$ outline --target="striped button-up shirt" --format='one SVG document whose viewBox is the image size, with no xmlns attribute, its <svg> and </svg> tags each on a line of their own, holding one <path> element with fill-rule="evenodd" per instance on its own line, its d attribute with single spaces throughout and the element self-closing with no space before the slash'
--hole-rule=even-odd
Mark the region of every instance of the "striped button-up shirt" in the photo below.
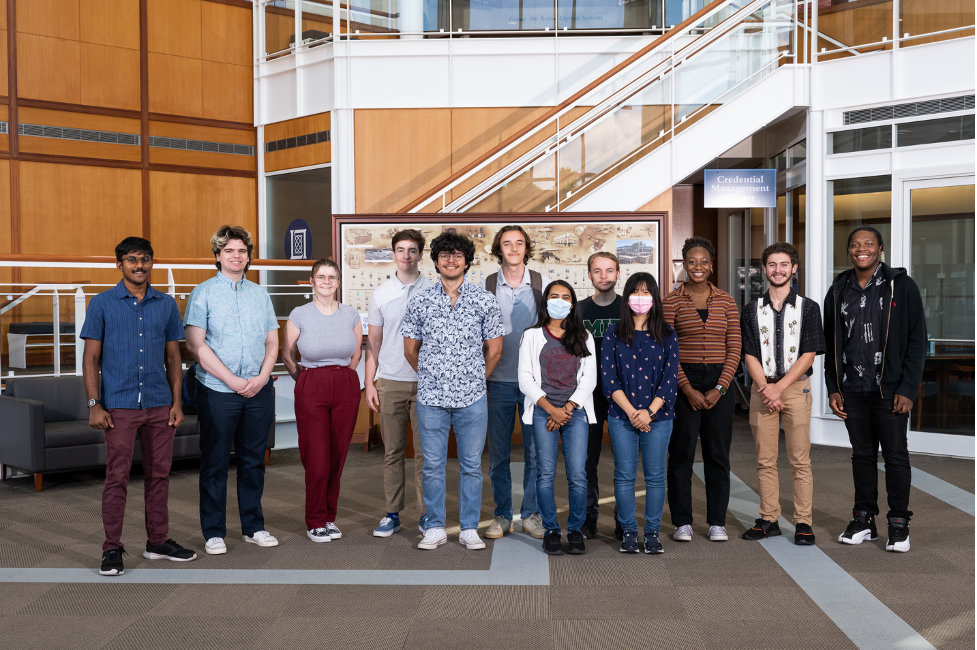
<svg viewBox="0 0 977 650">
<path fill-rule="evenodd" d="M 685 290 L 685 283 L 669 293 L 663 301 L 664 318 L 677 331 L 679 343 L 679 360 L 678 385 L 680 389 L 689 383 L 681 366 L 682 363 L 723 364 L 719 384 L 725 388 L 729 388 L 740 362 L 742 345 L 739 314 L 735 302 L 729 294 L 708 283 L 711 292 L 707 300 L 708 317 L 704 324 L 696 309 L 692 297 Z"/>
<path fill-rule="evenodd" d="M 116 286 L 93 297 L 88 306 L 80 337 L 101 342 L 101 400 L 104 408 L 135 409 L 172 405 L 172 392 L 167 382 L 164 362 L 166 342 L 180 340 L 185 336 L 178 308 L 174 298 L 149 286 L 142 301 L 136 300 L 121 280 Z"/>
</svg>

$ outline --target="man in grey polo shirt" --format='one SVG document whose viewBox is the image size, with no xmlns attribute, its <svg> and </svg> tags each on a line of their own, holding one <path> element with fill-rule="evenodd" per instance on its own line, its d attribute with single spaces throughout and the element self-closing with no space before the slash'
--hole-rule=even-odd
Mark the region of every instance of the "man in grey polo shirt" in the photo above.
<svg viewBox="0 0 977 650">
<path fill-rule="evenodd" d="M 419 526 L 423 533 L 426 520 L 422 486 L 423 458 L 418 436 L 417 415 L 417 374 L 407 361 L 400 330 L 410 297 L 432 285 L 430 281 L 420 275 L 418 267 L 425 244 L 423 233 L 411 228 L 395 233 L 391 243 L 397 270 L 394 276 L 379 286 L 370 299 L 368 311 L 368 341 L 365 365 L 365 387 L 367 404 L 375 412 L 379 413 L 384 450 L 384 487 L 387 512 L 372 535 L 387 538 L 401 529 L 399 512 L 405 508 L 405 454 L 409 420 L 413 435 L 415 486 L 418 506 L 421 511 Z"/>
<path fill-rule="evenodd" d="M 508 225 L 498 229 L 492 245 L 492 253 L 502 266 L 499 272 L 487 277 L 479 286 L 495 296 L 501 310 L 506 333 L 503 337 L 502 357 L 487 381 L 488 407 L 488 425 L 487 432 L 490 456 L 489 474 L 495 503 L 494 520 L 484 535 L 489 538 L 499 538 L 512 531 L 513 511 L 510 464 L 511 444 L 517 409 L 521 420 L 524 403 L 518 384 L 519 345 L 524 331 L 536 323 L 542 291 L 549 283 L 549 279 L 527 268 L 528 261 L 533 257 L 534 249 L 527 233 L 520 225 Z M 523 498 L 520 510 L 523 531 L 540 540 L 545 532 L 536 499 L 536 456 L 532 427 L 521 427 L 524 461 L 523 476 Z"/>
<path fill-rule="evenodd" d="M 278 325 L 269 295 L 264 288 L 244 278 L 254 249 L 251 235 L 243 227 L 223 225 L 211 238 L 218 274 L 197 286 L 189 297 L 184 318 L 187 346 L 199 365 L 196 372 L 200 396 L 200 515 L 206 553 L 214 555 L 225 553 L 227 477 L 232 444 L 236 455 L 237 491 L 243 540 L 264 547 L 277 546 L 278 540 L 265 530 L 261 504 L 264 480 L 264 456 L 269 430 L 274 420 L 274 394 L 270 377 L 278 355 Z"/>
</svg>

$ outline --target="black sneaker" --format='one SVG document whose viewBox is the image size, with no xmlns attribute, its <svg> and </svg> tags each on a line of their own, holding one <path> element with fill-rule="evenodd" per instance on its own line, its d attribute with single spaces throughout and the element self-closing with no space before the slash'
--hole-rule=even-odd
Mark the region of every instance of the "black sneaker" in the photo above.
<svg viewBox="0 0 977 650">
<path fill-rule="evenodd" d="M 123 556 L 129 555 L 125 551 L 123 547 L 118 547 L 103 552 L 100 569 L 99 571 L 100 575 L 108 576 L 123 575 L 124 571 Z"/>
<path fill-rule="evenodd" d="M 624 537 L 624 532 L 622 528 L 620 523 L 615 516 L 615 524 L 614 537 L 618 540 L 623 541 Z"/>
<path fill-rule="evenodd" d="M 874 516 L 865 511 L 859 510 L 853 510 L 853 518 L 844 532 L 838 539 L 839 542 L 853 545 L 862 543 L 866 539 L 873 541 L 877 539 L 878 535 Z"/>
<path fill-rule="evenodd" d="M 815 536 L 812 528 L 809 524 L 803 523 L 798 523 L 795 529 L 795 533 L 794 537 L 795 545 L 815 545 Z"/>
<path fill-rule="evenodd" d="M 647 554 L 661 554 L 665 552 L 659 538 L 659 531 L 653 531 L 645 533 L 644 544 L 644 552 Z"/>
<path fill-rule="evenodd" d="M 165 559 L 178 562 L 187 562 L 196 559 L 196 554 L 192 551 L 183 547 L 171 539 L 167 539 L 163 544 L 154 546 L 147 541 L 146 550 L 143 554 L 143 557 L 150 560 Z"/>
<path fill-rule="evenodd" d="M 549 555 L 563 555 L 562 540 L 562 536 L 560 530 L 549 530 L 544 535 L 542 545 L 544 552 Z"/>
<path fill-rule="evenodd" d="M 754 526 L 743 533 L 741 537 L 746 540 L 754 541 L 774 536 L 781 536 L 782 532 L 777 521 L 768 521 L 758 517 L 755 522 Z"/>
<path fill-rule="evenodd" d="M 636 530 L 623 531 L 623 540 L 620 548 L 620 552 L 634 554 L 638 553 L 638 536 Z"/>
<path fill-rule="evenodd" d="M 896 552 L 908 552 L 910 549 L 908 525 L 910 521 L 906 518 L 889 518 L 888 523 L 888 539 L 886 545 L 886 550 Z"/>
<path fill-rule="evenodd" d="M 597 516 L 591 517 L 588 516 L 581 527 L 580 531 L 585 538 L 590 539 L 595 539 L 597 535 Z"/>
<path fill-rule="evenodd" d="M 582 531 L 570 530 L 572 531 L 568 531 L 567 539 L 568 543 L 568 548 L 567 552 L 570 554 L 584 554 L 586 550 L 585 545 L 585 537 Z"/>
</svg>

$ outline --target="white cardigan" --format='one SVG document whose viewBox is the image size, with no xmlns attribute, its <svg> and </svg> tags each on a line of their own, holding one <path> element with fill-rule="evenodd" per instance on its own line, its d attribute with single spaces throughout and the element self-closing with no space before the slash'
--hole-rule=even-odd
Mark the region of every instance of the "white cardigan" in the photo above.
<svg viewBox="0 0 977 650">
<path fill-rule="evenodd" d="M 519 350 L 518 381 L 520 390 L 525 396 L 523 424 L 532 424 L 534 408 L 538 400 L 546 395 L 541 386 L 541 373 L 539 356 L 547 340 L 542 328 L 531 328 L 524 331 Z M 591 354 L 579 360 L 577 375 L 577 387 L 570 400 L 586 410 L 589 422 L 596 422 L 593 400 L 593 392 L 597 385 L 597 364 L 594 340 L 588 331 L 586 345 Z"/>
</svg>

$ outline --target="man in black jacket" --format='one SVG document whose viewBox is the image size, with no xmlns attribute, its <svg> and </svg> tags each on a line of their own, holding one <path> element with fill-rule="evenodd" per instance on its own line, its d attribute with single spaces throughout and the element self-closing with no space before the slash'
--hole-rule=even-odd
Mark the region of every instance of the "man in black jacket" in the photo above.
<svg viewBox="0 0 977 650">
<path fill-rule="evenodd" d="M 921 382 L 927 342 L 923 303 L 917 286 L 903 268 L 891 268 L 879 260 L 885 245 L 881 235 L 875 228 L 860 226 L 850 234 L 847 249 L 855 267 L 838 275 L 825 298 L 824 329 L 827 348 L 825 359 L 825 377 L 831 410 L 845 422 L 853 449 L 852 459 L 855 494 L 853 518 L 838 541 L 849 544 L 859 544 L 866 539 L 877 540 L 875 515 L 879 514 L 877 456 L 880 445 L 885 463 L 888 504 L 888 539 L 885 550 L 903 552 L 910 549 L 908 526 L 912 513 L 909 508 L 911 474 L 907 436 L 909 414 Z"/>
</svg>

